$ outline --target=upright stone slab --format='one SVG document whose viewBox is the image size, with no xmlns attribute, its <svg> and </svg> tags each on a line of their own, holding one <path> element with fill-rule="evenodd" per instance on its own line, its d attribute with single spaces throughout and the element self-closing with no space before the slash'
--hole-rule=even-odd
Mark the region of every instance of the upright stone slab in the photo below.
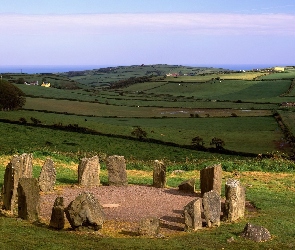
<svg viewBox="0 0 295 250">
<path fill-rule="evenodd" d="M 244 217 L 245 209 L 245 190 L 238 180 L 230 179 L 228 179 L 225 185 L 225 194 L 226 198 L 225 202 L 224 217 L 227 221 L 232 222 L 237 220 L 240 218 Z"/>
<path fill-rule="evenodd" d="M 55 229 L 59 229 L 57 230 L 63 229 L 65 224 L 64 207 L 64 202 L 63 197 L 57 197 L 55 200 L 52 210 L 51 218 L 49 226 Z"/>
<path fill-rule="evenodd" d="M 198 198 L 188 203 L 184 208 L 184 214 L 185 226 L 184 230 L 187 231 L 194 231 L 200 229 L 202 229 L 202 220 L 201 216 L 202 212 L 202 202 L 201 198 Z"/>
<path fill-rule="evenodd" d="M 54 187 L 56 180 L 56 171 L 54 166 L 54 162 L 50 159 L 47 159 L 43 166 L 38 180 L 39 180 L 39 186 L 41 191 L 46 192 L 51 191 L 55 188 Z"/>
<path fill-rule="evenodd" d="M 108 157 L 107 156 L 106 163 L 108 171 L 108 181 L 109 185 L 121 186 L 128 185 L 127 174 L 126 169 L 126 165 L 125 161 L 124 156 L 113 155 Z"/>
<path fill-rule="evenodd" d="M 99 157 L 97 156 L 95 156 L 91 158 L 83 158 L 80 163 L 78 167 L 78 181 L 79 185 L 87 187 L 96 186 L 98 186 L 100 183 L 99 175 L 100 173 L 100 168 Z"/>
<path fill-rule="evenodd" d="M 202 196 L 205 192 L 208 192 L 212 190 L 214 190 L 219 194 L 221 194 L 222 174 L 222 169 L 221 164 L 216 164 L 218 165 L 215 165 L 208 167 L 205 168 L 200 171 L 200 184 L 201 192 Z"/>
<path fill-rule="evenodd" d="M 196 179 L 192 178 L 191 179 L 183 181 L 182 183 L 178 185 L 179 190 L 185 192 L 191 193 L 195 193 L 195 180 Z"/>
<path fill-rule="evenodd" d="M 96 231 L 102 228 L 103 224 L 105 220 L 105 216 L 102 207 L 92 193 L 87 192 L 83 192 L 76 197 L 68 206 L 65 210 L 66 216 L 71 226 L 75 230 L 82 230 L 85 228 L 90 229 Z"/>
<path fill-rule="evenodd" d="M 203 198 L 203 204 L 204 214 L 207 226 L 208 227 L 212 227 L 221 225 L 220 224 L 221 204 L 221 198 L 219 194 L 214 190 L 212 190 L 209 192 L 204 193 Z"/>
<path fill-rule="evenodd" d="M 33 221 L 37 221 L 39 217 L 39 202 L 40 198 L 39 191 L 39 187 L 38 180 L 34 178 L 20 178 L 17 190 L 18 194 L 18 217 L 22 218 L 23 219 Z"/>
<path fill-rule="evenodd" d="M 138 235 L 142 236 L 146 236 L 153 237 L 158 235 L 160 230 L 160 226 L 159 219 L 155 218 L 143 218 L 139 223 L 138 231 Z"/>
<path fill-rule="evenodd" d="M 10 162 L 7 166 L 5 170 L 4 178 L 3 193 L 2 197 L 3 203 L 3 209 L 8 210 L 10 210 L 12 213 L 17 214 L 17 190 L 19 179 L 23 177 L 26 178 L 31 178 L 32 176 L 32 154 L 23 154 L 19 156 L 15 155 L 13 156 Z"/>
<path fill-rule="evenodd" d="M 166 167 L 162 161 L 155 160 L 154 162 L 153 177 L 153 186 L 157 188 L 164 188 L 166 185 Z"/>
</svg>

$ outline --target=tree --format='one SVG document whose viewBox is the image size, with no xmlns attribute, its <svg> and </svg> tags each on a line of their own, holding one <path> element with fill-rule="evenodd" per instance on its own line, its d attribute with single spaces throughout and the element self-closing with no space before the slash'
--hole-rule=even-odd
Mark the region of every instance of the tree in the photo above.
<svg viewBox="0 0 295 250">
<path fill-rule="evenodd" d="M 210 143 L 210 145 L 215 145 L 216 149 L 223 149 L 223 148 L 225 144 L 225 143 L 222 139 L 214 137 L 214 139 L 213 137 Z"/>
<path fill-rule="evenodd" d="M 192 141 L 192 145 L 197 148 L 203 147 L 204 145 L 204 143 L 203 138 L 202 138 L 198 136 L 197 136 L 193 138 Z"/>
<path fill-rule="evenodd" d="M 5 81 L 1 81 L 0 84 L 0 108 L 6 110 L 13 110 L 21 108 L 23 106 L 24 106 L 26 99 L 25 100 L 25 95 L 19 88 L 14 85 L 10 83 Z"/>
<path fill-rule="evenodd" d="M 139 139 L 142 139 L 147 137 L 147 132 L 143 130 L 140 126 L 135 126 L 133 132 L 132 130 L 131 134 Z"/>
<path fill-rule="evenodd" d="M 31 120 L 35 125 L 43 123 L 38 119 L 33 117 L 30 118 Z"/>
<path fill-rule="evenodd" d="M 25 79 L 23 78 L 18 78 L 16 82 L 16 84 L 24 84 L 25 83 Z"/>
</svg>

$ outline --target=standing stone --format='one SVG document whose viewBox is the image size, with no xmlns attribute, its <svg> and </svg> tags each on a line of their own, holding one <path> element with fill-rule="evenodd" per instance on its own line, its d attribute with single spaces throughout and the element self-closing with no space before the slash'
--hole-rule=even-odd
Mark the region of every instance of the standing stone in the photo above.
<svg viewBox="0 0 295 250">
<path fill-rule="evenodd" d="M 66 216 L 71 226 L 75 230 L 80 230 L 86 228 L 97 231 L 97 230 L 101 229 L 105 220 L 105 216 L 103 210 L 103 208 L 96 199 L 92 193 L 87 192 L 83 192 L 76 197 L 68 206 L 65 210 Z"/>
<path fill-rule="evenodd" d="M 52 210 L 51 218 L 49 226 L 51 227 L 59 230 L 64 228 L 65 223 L 64 210 L 64 201 L 63 197 L 57 197 L 55 200 Z"/>
<path fill-rule="evenodd" d="M 153 237 L 158 235 L 160 230 L 160 226 L 159 219 L 155 218 L 145 218 L 140 221 L 138 229 L 138 235 L 142 236 L 146 236 Z"/>
<path fill-rule="evenodd" d="M 195 193 L 195 180 L 196 179 L 192 178 L 191 179 L 184 181 L 180 184 L 178 186 L 179 190 L 182 191 L 190 193 Z"/>
<path fill-rule="evenodd" d="M 240 182 L 237 180 L 232 179 L 228 179 L 225 185 L 225 196 L 226 196 L 224 213 L 225 219 L 229 221 L 230 222 L 232 222 L 244 217 L 245 209 L 245 190 L 243 186 L 241 186 Z"/>
<path fill-rule="evenodd" d="M 33 221 L 37 221 L 39 216 L 39 202 L 40 198 L 39 191 L 39 187 L 38 180 L 34 178 L 20 178 L 17 190 L 18 194 L 18 217 L 19 217 L 23 219 Z"/>
<path fill-rule="evenodd" d="M 108 181 L 109 185 L 121 186 L 128 185 L 127 174 L 126 169 L 126 165 L 125 161 L 124 156 L 113 155 L 108 157 L 107 156 L 106 163 L 108 171 Z"/>
<path fill-rule="evenodd" d="M 214 190 L 219 194 L 221 194 L 222 174 L 222 169 L 221 164 L 217 164 L 210 167 L 207 167 L 201 170 L 200 173 L 200 184 L 201 192 L 202 196 L 205 192 L 208 192 L 212 190 Z"/>
<path fill-rule="evenodd" d="M 221 204 L 221 199 L 220 195 L 214 190 L 212 190 L 209 192 L 204 193 L 203 198 L 203 204 L 204 214 L 207 225 L 207 227 L 212 227 L 221 225 L 220 224 Z"/>
<path fill-rule="evenodd" d="M 42 168 L 39 178 L 39 182 L 40 190 L 44 192 L 52 191 L 54 188 L 54 187 L 56 180 L 56 171 L 54 166 L 54 162 L 50 159 L 47 159 Z"/>
<path fill-rule="evenodd" d="M 249 223 L 247 223 L 241 235 L 241 236 L 254 241 L 256 242 L 260 242 L 269 240 L 271 239 L 271 235 L 269 231 L 265 228 L 261 226 L 254 225 Z"/>
<path fill-rule="evenodd" d="M 201 216 L 202 212 L 202 200 L 199 198 L 196 199 L 188 203 L 184 208 L 184 214 L 185 226 L 184 230 L 187 231 L 194 231 L 200 229 L 202 229 L 202 220 Z"/>
<path fill-rule="evenodd" d="M 165 188 L 166 184 L 166 167 L 162 161 L 155 160 L 154 162 L 153 177 L 153 186 L 157 188 Z"/>
<path fill-rule="evenodd" d="M 23 154 L 19 156 L 15 155 L 13 156 L 10 162 L 7 166 L 5 170 L 4 179 L 4 183 L 2 192 L 3 192 L 2 198 L 3 202 L 3 209 L 8 210 L 15 214 L 17 213 L 17 190 L 19 179 L 23 177 L 26 178 L 31 178 L 32 176 L 32 154 Z"/>
<path fill-rule="evenodd" d="M 78 167 L 78 184 L 86 187 L 97 186 L 100 184 L 99 173 L 100 175 L 100 168 L 99 157 L 97 156 L 95 156 L 91 158 L 83 158 L 80 163 Z"/>
</svg>

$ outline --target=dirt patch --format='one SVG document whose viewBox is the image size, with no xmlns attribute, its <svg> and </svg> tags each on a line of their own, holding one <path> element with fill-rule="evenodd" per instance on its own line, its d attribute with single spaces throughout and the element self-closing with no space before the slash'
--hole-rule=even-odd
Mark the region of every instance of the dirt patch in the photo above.
<svg viewBox="0 0 295 250">
<path fill-rule="evenodd" d="M 109 236 L 120 237 L 127 237 L 134 236 L 139 221 L 144 218 L 151 217 L 155 217 L 160 219 L 161 233 L 167 236 L 182 234 L 184 228 L 183 207 L 192 200 L 200 197 L 200 193 L 191 194 L 179 191 L 178 189 L 172 188 L 159 189 L 149 186 L 129 185 L 124 187 L 106 186 L 101 186 L 94 188 L 82 188 L 78 186 L 67 186 L 61 187 L 53 192 L 45 194 L 41 193 L 41 219 L 47 224 L 49 224 L 52 208 L 54 201 L 57 196 L 63 196 L 66 206 L 80 193 L 86 191 L 93 193 L 103 207 L 106 217 L 106 221 L 101 233 Z M 246 208 L 248 209 L 247 214 L 256 212 L 256 208 L 247 202 Z M 66 227 L 71 227 L 67 222 Z"/>
</svg>

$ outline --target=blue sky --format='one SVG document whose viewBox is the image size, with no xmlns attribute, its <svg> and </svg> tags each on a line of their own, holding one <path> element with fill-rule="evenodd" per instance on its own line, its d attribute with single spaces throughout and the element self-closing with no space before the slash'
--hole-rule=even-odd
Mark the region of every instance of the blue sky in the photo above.
<svg viewBox="0 0 295 250">
<path fill-rule="evenodd" d="M 0 65 L 112 65 L 151 64 L 161 63 L 195 65 L 248 64 L 289 65 L 295 65 L 295 0 L 289 0 L 195 0 L 135 0 L 110 0 L 106 1 L 94 0 L 13 0 L 1 0 L 0 17 Z"/>
</svg>

